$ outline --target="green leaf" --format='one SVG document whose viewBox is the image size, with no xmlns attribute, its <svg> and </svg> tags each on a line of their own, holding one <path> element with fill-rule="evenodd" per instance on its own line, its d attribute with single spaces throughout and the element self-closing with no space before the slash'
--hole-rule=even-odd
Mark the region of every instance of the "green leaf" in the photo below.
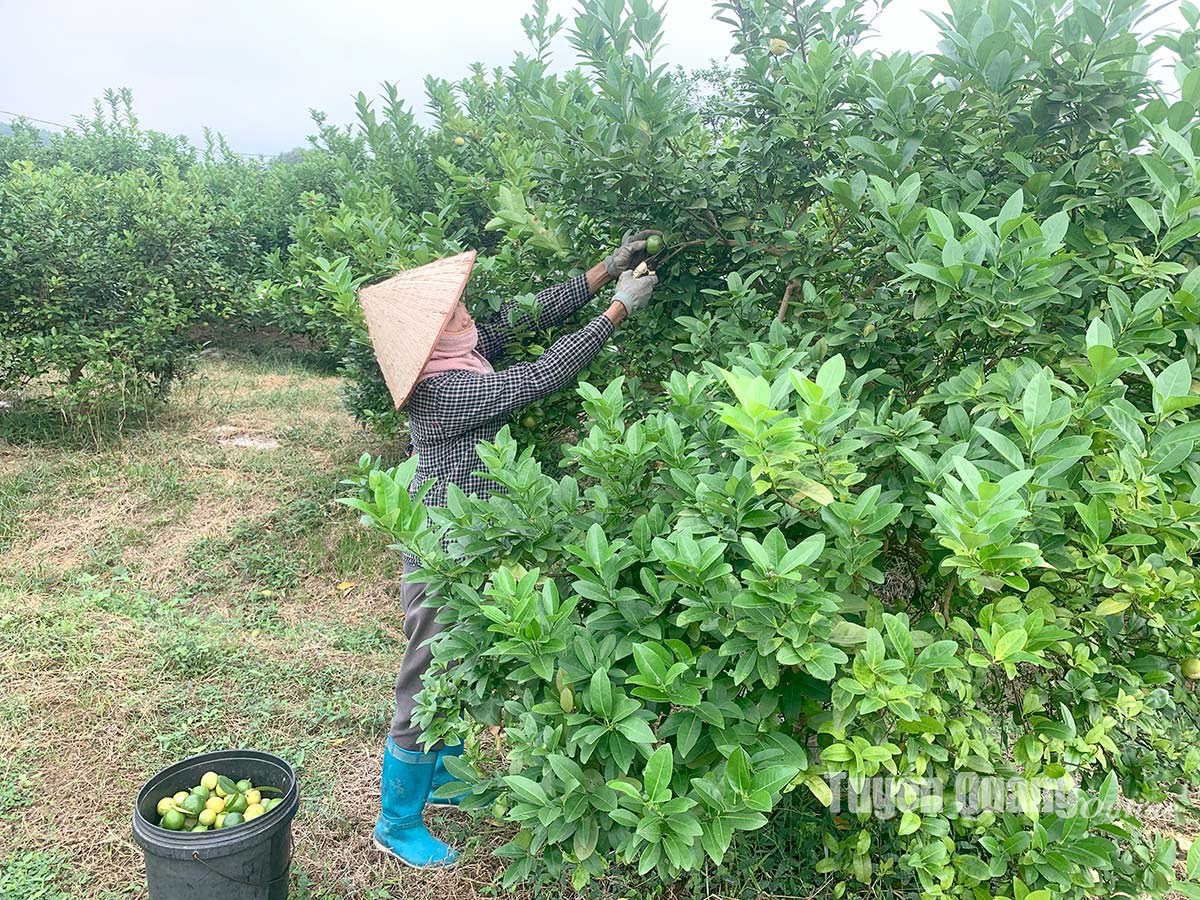
<svg viewBox="0 0 1200 900">
<path fill-rule="evenodd" d="M 524 776 L 516 775 L 504 776 L 504 782 L 521 800 L 537 806 L 546 806 L 548 797 L 541 785 Z"/>
<path fill-rule="evenodd" d="M 1024 195 L 1022 189 L 1018 190 L 1012 194 L 1002 207 L 997 218 L 998 229 L 1002 238 L 1006 238 L 1017 225 L 1023 209 Z"/>
<path fill-rule="evenodd" d="M 1104 616 L 1115 615 L 1122 612 L 1130 606 L 1131 600 L 1127 597 L 1114 597 L 1106 598 L 1098 604 L 1095 611 L 1097 615 Z"/>
<path fill-rule="evenodd" d="M 613 701 L 612 687 L 607 669 L 596 670 L 590 681 L 588 700 L 590 708 L 602 718 L 607 719 L 611 717 L 613 710 Z"/>
<path fill-rule="evenodd" d="M 1200 217 L 1192 217 L 1170 228 L 1162 238 L 1159 249 L 1164 253 L 1170 250 L 1183 241 L 1200 234 Z"/>
<path fill-rule="evenodd" d="M 790 502 L 794 505 L 804 499 L 809 499 L 821 506 L 826 506 L 833 502 L 835 498 L 828 488 L 816 481 L 802 476 L 795 476 L 789 486 L 792 490 Z"/>
<path fill-rule="evenodd" d="M 1041 226 L 1043 237 L 1046 246 L 1052 250 L 1060 247 L 1069 226 L 1069 215 L 1064 211 L 1060 211 L 1046 219 Z"/>
<path fill-rule="evenodd" d="M 920 829 L 922 822 L 921 816 L 910 810 L 903 813 L 898 830 L 898 834 L 902 836 L 914 833 Z"/>
<path fill-rule="evenodd" d="M 954 865 L 958 872 L 968 878 L 980 882 L 990 882 L 990 868 L 979 856 L 969 855 L 961 855 L 954 858 Z"/>
<path fill-rule="evenodd" d="M 1161 224 L 1158 214 L 1150 203 L 1139 197 L 1128 197 L 1127 202 L 1151 234 L 1157 237 Z"/>
<path fill-rule="evenodd" d="M 645 766 L 643 781 L 645 794 L 654 802 L 664 802 L 670 795 L 670 784 L 673 773 L 673 757 L 671 745 L 665 742 L 651 755 Z"/>
<path fill-rule="evenodd" d="M 827 360 L 820 368 L 815 379 L 817 385 L 821 387 L 825 397 L 835 396 L 845 377 L 846 371 L 845 361 L 839 353 Z"/>
<path fill-rule="evenodd" d="M 1196 168 L 1196 158 L 1187 139 L 1174 130 L 1162 125 L 1156 127 L 1159 134 L 1184 160 L 1193 172 Z"/>
<path fill-rule="evenodd" d="M 730 755 L 726 763 L 725 776 L 728 783 L 733 789 L 742 793 L 748 792 L 752 784 L 749 772 L 749 760 L 744 748 L 738 747 Z"/>
<path fill-rule="evenodd" d="M 993 656 L 996 661 L 1002 661 L 1023 649 L 1028 641 L 1028 634 L 1020 627 L 1004 632 L 996 642 Z"/>
<path fill-rule="evenodd" d="M 821 804 L 827 808 L 831 806 L 833 801 L 833 795 L 832 790 L 826 780 L 814 773 L 806 775 L 804 779 L 804 784 Z"/>
<path fill-rule="evenodd" d="M 1006 436 L 991 429 L 976 425 L 976 430 L 984 437 L 1009 465 L 1018 470 L 1024 469 L 1025 465 L 1024 458 L 1019 448 Z"/>
<path fill-rule="evenodd" d="M 1024 424 L 1031 430 L 1044 423 L 1050 411 L 1052 400 L 1050 384 L 1044 372 L 1039 372 L 1028 384 L 1024 392 L 1022 405 Z"/>
</svg>

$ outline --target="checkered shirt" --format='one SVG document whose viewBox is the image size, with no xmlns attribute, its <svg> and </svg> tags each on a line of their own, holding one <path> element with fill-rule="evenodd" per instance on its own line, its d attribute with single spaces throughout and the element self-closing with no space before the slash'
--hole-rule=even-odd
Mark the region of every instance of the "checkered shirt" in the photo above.
<svg viewBox="0 0 1200 900">
<path fill-rule="evenodd" d="M 427 506 L 444 506 L 448 484 L 453 483 L 469 495 L 485 497 L 504 488 L 475 474 L 484 467 L 475 449 L 479 441 L 492 441 L 512 411 L 567 387 L 596 356 L 611 337 L 614 325 L 600 314 L 579 330 L 561 337 L 535 361 L 517 364 L 489 375 L 466 371 L 451 371 L 420 382 L 411 395 L 406 407 L 413 451 L 419 458 L 413 489 L 432 478 L 436 481 L 423 500 Z M 506 346 L 513 336 L 534 327 L 546 327 L 560 323 L 587 304 L 590 294 L 585 274 L 538 293 L 538 313 L 517 309 L 514 301 L 507 302 L 488 322 L 478 323 L 478 351 L 493 363 L 503 358 Z M 419 559 L 406 551 L 403 556 L 406 567 L 419 567 Z"/>
</svg>

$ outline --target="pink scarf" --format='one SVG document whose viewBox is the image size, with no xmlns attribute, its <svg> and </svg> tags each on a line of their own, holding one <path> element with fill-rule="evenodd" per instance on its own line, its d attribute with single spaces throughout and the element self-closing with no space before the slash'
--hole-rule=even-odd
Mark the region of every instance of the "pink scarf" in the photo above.
<svg viewBox="0 0 1200 900">
<path fill-rule="evenodd" d="M 478 330 L 473 323 L 468 329 L 458 332 L 443 332 L 433 350 L 431 357 L 418 377 L 417 383 L 440 374 L 457 370 L 474 372 L 480 374 L 487 374 L 495 371 L 488 360 L 475 349 L 478 344 Z"/>
</svg>

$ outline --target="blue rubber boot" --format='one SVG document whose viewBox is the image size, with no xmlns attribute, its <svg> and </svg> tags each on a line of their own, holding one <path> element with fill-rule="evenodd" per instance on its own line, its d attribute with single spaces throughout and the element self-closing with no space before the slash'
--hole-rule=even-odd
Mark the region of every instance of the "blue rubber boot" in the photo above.
<svg viewBox="0 0 1200 900">
<path fill-rule="evenodd" d="M 433 795 L 439 787 L 458 780 L 446 770 L 443 760 L 446 756 L 452 756 L 457 757 L 463 754 L 464 747 L 461 743 L 453 747 L 445 746 L 438 753 L 430 790 L 430 794 L 427 802 L 434 806 L 457 806 L 462 798 L 467 795 L 468 791 L 446 798 L 440 798 Z"/>
<path fill-rule="evenodd" d="M 423 822 L 422 813 L 431 786 L 437 754 L 408 751 L 401 748 L 389 737 L 386 745 L 383 763 L 381 790 L 381 813 L 373 834 L 376 848 L 415 868 L 448 866 L 458 858 L 455 850 L 429 833 Z"/>
</svg>

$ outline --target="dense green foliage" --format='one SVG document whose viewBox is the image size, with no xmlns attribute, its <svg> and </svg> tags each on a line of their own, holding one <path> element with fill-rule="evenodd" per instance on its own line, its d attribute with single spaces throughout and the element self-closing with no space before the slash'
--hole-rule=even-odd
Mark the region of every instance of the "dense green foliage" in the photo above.
<svg viewBox="0 0 1200 900">
<path fill-rule="evenodd" d="M 469 805 L 518 824 L 508 877 L 567 877 L 579 885 L 622 864 L 666 881 L 724 863 L 734 832 L 763 828 L 783 805 L 821 842 L 834 894 L 1044 900 L 1124 893 L 1162 896 L 1174 883 L 1175 846 L 1114 801 L 1177 801 L 1200 779 L 1200 702 L 1182 668 L 1200 649 L 1200 602 L 1192 562 L 1200 547 L 1200 426 L 1191 414 L 1200 330 L 1199 15 L 1186 3 L 1183 34 L 1142 39 L 1139 0 L 951 0 L 936 55 L 876 54 L 860 45 L 871 24 L 863 0 L 718 0 L 735 42 L 729 64 L 689 76 L 661 65 L 662 15 L 646 0 L 581 0 L 569 35 L 583 65 L 555 75 L 547 49 L 564 26 L 540 1 L 524 22 L 533 49 L 504 69 L 426 85 L 434 126 L 421 129 L 390 86 L 376 105 L 360 94 L 356 125 L 338 129 L 319 117 L 312 147 L 297 162 L 261 168 L 229 157 L 215 140 L 203 157 L 161 135 L 116 141 L 116 120 L 44 147 L 27 132 L 0 141 L 10 194 L 0 252 L 25 252 L 18 286 L 0 292 L 44 361 L 20 377 L 118 367 L 130 308 L 146 308 L 151 365 L 174 365 L 183 327 L 264 267 L 249 310 L 318 343 L 343 369 L 354 414 L 386 435 L 402 424 L 379 377 L 354 294 L 360 283 L 472 246 L 482 253 L 467 299 L 479 314 L 594 264 L 626 228 L 654 225 L 667 232 L 655 305 L 624 328 L 578 392 L 538 403 L 535 430 L 516 423 L 480 454 L 500 493 L 484 500 L 452 490 L 445 510 L 409 498 L 413 460 L 389 470 L 365 460 L 353 504 L 370 524 L 419 552 L 455 626 L 434 644 L 441 670 L 421 697 L 429 737 L 467 738 L 478 724 L 502 724 L 506 766 L 450 763 L 474 787 Z M 121 197 L 144 217 L 171 214 L 198 248 L 186 275 L 111 226 Z M 116 315 L 49 331 L 62 277 Z M 1012 794 L 996 809 L 955 805 L 963 778 L 993 777 Z M 56 195 L 107 198 L 74 232 Z M 1044 806 L 1035 792 L 1067 778 L 1087 803 Z M 1148 74 L 1153 50 L 1170 58 L 1180 90 L 1170 94 Z M 119 245 L 128 275 L 68 248 Z M 847 786 L 867 790 L 871 807 L 845 808 Z M 522 352 L 535 355 L 554 334 L 536 333 Z M 1188 878 L 1200 878 L 1200 848 L 1184 862 Z M 204 277 L 217 289 L 187 294 Z"/>
<path fill-rule="evenodd" d="M 939 54 L 921 58 L 861 51 L 865 5 L 729 0 L 717 4 L 734 32 L 740 67 L 684 83 L 655 62 L 661 23 L 648 3 L 583 0 L 571 37 L 586 66 L 558 77 L 526 58 L 487 81 L 503 120 L 479 119 L 492 154 L 442 166 L 486 192 L 504 236 L 565 265 L 581 265 L 619 214 L 669 231 L 655 311 L 619 337 L 626 377 L 580 391 L 588 421 L 561 454 L 562 475 L 506 432 L 480 454 L 501 494 L 481 500 L 451 489 L 447 509 L 426 509 L 408 495 L 413 462 L 386 471 L 365 460 L 351 506 L 421 558 L 454 626 L 433 645 L 442 669 L 421 698 L 429 737 L 469 735 L 471 723 L 503 724 L 507 767 L 455 766 L 474 787 L 473 804 L 519 824 L 509 877 L 562 872 L 580 884 L 621 862 L 666 879 L 722 862 L 734 831 L 761 828 L 780 803 L 799 804 L 826 847 L 816 869 L 834 876 L 835 894 L 1033 898 L 1164 893 L 1173 882 L 1174 842 L 1147 832 L 1115 801 L 1180 800 L 1200 776 L 1200 704 L 1180 665 L 1200 648 L 1200 598 L 1191 561 L 1200 548 L 1200 425 L 1192 417 L 1200 292 L 1197 166 L 1200 71 L 1194 32 L 1160 42 L 1176 55 L 1182 98 L 1171 98 L 1146 74 L 1151 47 L 1136 36 L 1140 2 L 951 2 Z M 962 777 L 998 777 L 1011 796 L 984 810 L 955 805 Z M 1088 803 L 1045 805 L 1037 790 L 1066 778 Z M 833 812 L 849 785 L 874 791 L 869 808 Z M 544 47 L 553 23 L 527 21 L 535 46 Z M 903 781 L 937 788 L 921 799 Z"/>
<path fill-rule="evenodd" d="M 0 186 L 0 336 L 0 385 L 20 385 L 52 372 L 66 379 L 58 392 L 77 404 L 118 388 L 133 402 L 146 390 L 162 393 L 187 361 L 185 327 L 206 311 L 216 312 L 234 296 L 227 272 L 218 264 L 206 211 L 176 172 L 167 169 L 158 178 L 140 170 L 108 174 L 80 171 L 65 163 L 39 170 L 29 162 L 14 163 Z"/>
<path fill-rule="evenodd" d="M 172 381 L 188 368 L 195 345 L 188 328 L 200 321 L 244 315 L 255 277 L 263 270 L 263 253 L 286 241 L 289 223 L 306 178 L 319 185 L 318 173 L 331 163 L 268 166 L 251 163 L 233 154 L 220 138 L 211 135 L 202 154 L 182 139 L 139 128 L 128 91 L 110 92 L 91 118 L 47 141 L 39 130 L 18 122 L 0 145 L 0 389 L 34 386 L 33 399 L 74 416 L 104 407 L 143 408 L 166 392 Z"/>
</svg>

